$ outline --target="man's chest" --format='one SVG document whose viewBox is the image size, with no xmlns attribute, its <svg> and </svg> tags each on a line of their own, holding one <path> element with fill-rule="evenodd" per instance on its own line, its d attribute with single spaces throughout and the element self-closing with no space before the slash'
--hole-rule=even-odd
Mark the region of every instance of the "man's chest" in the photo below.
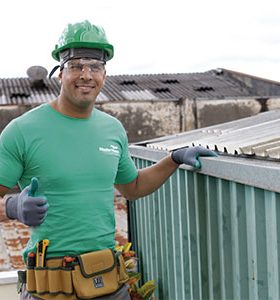
<svg viewBox="0 0 280 300">
<path fill-rule="evenodd" d="M 67 186 L 79 180 L 79 182 L 93 183 L 101 188 L 113 184 L 117 173 L 119 161 L 121 153 L 121 147 L 118 141 L 104 137 L 101 139 L 86 139 L 81 138 L 56 140 L 39 139 L 28 149 L 25 170 L 26 175 L 37 176 L 44 179 L 50 183 L 53 182 L 60 183 L 61 186 Z"/>
</svg>

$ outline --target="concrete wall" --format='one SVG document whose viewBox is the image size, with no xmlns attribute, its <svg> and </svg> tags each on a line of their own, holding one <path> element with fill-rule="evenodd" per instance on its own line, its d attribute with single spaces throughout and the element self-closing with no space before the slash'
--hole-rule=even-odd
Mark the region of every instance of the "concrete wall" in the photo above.
<svg viewBox="0 0 280 300">
<path fill-rule="evenodd" d="M 205 127 L 246 117 L 252 116 L 268 110 L 280 109 L 280 98 L 262 98 L 258 99 L 252 98 L 245 98 L 241 99 L 226 99 L 218 100 L 200 99 L 196 100 L 192 99 L 181 99 L 177 101 L 165 100 L 167 101 L 137 101 L 109 102 L 98 103 L 96 106 L 100 109 L 114 116 L 120 120 L 124 126 L 128 134 L 129 142 L 135 142 L 147 140 L 157 137 L 175 134 L 179 132 Z M 32 108 L 31 106 L 3 106 L 0 110 L 0 132 L 4 128 L 9 121 Z"/>
<path fill-rule="evenodd" d="M 9 122 L 13 119 L 21 115 L 32 108 L 32 106 L 27 106 L 21 105 L 23 106 L 1 106 L 0 109 L 0 132 L 2 132 L 2 131 Z"/>
<path fill-rule="evenodd" d="M 185 113 L 183 114 L 184 118 L 184 125 L 182 126 L 186 131 L 191 130 L 197 128 L 201 128 L 217 124 L 231 121 L 255 115 L 262 112 L 276 109 L 280 109 L 280 98 L 269 98 L 263 99 L 247 98 L 242 99 L 231 99 L 213 100 L 209 101 L 208 99 L 203 100 L 199 99 L 198 100 L 186 99 L 184 105 Z"/>
<path fill-rule="evenodd" d="M 259 102 L 253 99 L 246 99 L 242 100 L 236 99 L 231 100 L 212 100 L 214 101 L 200 100 L 196 101 L 197 128 L 200 128 L 230 121 L 258 114 L 261 110 L 261 106 Z"/>
<path fill-rule="evenodd" d="M 263 99 L 246 98 L 242 99 L 224 99 L 218 100 L 200 99 L 196 100 L 190 99 L 186 99 L 175 101 L 147 101 L 137 102 L 133 101 L 105 103 L 97 105 L 99 108 L 118 118 L 123 124 L 127 131 L 130 142 L 135 142 L 142 141 L 162 136 L 175 134 L 179 132 L 205 127 L 238 119 L 255 115 L 261 112 L 276 109 L 280 109 L 280 98 L 269 98 Z"/>
<path fill-rule="evenodd" d="M 98 108 L 114 116 L 120 120 L 124 126 L 127 132 L 129 141 L 134 142 L 150 139 L 161 136 L 173 134 L 180 131 L 180 121 L 181 109 L 177 101 L 161 101 L 153 102 L 149 101 L 135 102 L 129 101 L 131 102 L 115 102 L 100 104 L 99 103 Z"/>
<path fill-rule="evenodd" d="M 18 300 L 19 298 L 19 296 L 17 292 L 17 284 L 15 283 L 11 284 L 0 285 L 0 299 L 3 300 Z"/>
<path fill-rule="evenodd" d="M 17 271 L 3 271 L 5 272 L 0 272 L 0 299 L 3 300 L 15 300 L 19 299 L 19 295 L 17 293 Z"/>
</svg>

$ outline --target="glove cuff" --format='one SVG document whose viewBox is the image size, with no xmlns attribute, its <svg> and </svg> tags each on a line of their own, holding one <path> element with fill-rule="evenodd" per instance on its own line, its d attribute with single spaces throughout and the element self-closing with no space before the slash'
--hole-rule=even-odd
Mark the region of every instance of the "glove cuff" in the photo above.
<svg viewBox="0 0 280 300">
<path fill-rule="evenodd" d="M 17 219 L 18 215 L 18 210 L 17 208 L 18 196 L 11 196 L 6 199 L 5 207 L 6 205 L 6 214 L 9 219 Z"/>
<path fill-rule="evenodd" d="M 171 152 L 171 157 L 174 162 L 179 165 L 183 163 L 177 160 L 175 155 L 174 155 L 176 151 L 177 150 Z"/>
</svg>

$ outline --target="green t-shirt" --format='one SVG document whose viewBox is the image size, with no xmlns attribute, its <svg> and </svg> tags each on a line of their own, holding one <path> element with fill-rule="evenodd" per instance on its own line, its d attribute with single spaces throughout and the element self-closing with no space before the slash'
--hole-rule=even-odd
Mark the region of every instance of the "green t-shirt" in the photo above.
<svg viewBox="0 0 280 300">
<path fill-rule="evenodd" d="M 128 143 L 125 130 L 118 120 L 101 111 L 94 109 L 90 118 L 86 119 L 78 119 L 65 116 L 57 112 L 48 104 L 44 104 L 28 112 L 11 122 L 2 133 L 0 139 L 0 184 L 12 188 L 17 182 L 22 189 L 29 184 L 32 177 L 37 177 L 39 181 L 39 190 L 37 195 L 44 195 L 48 200 L 49 207 L 47 216 L 43 224 L 32 228 L 31 237 L 25 250 L 24 258 L 29 251 L 34 251 L 37 241 L 49 238 L 50 242 L 47 253 L 47 257 L 70 255 L 114 247 L 115 223 L 113 200 L 114 196 L 114 184 L 125 184 L 134 180 L 138 174 L 135 166 L 128 152 Z"/>
</svg>

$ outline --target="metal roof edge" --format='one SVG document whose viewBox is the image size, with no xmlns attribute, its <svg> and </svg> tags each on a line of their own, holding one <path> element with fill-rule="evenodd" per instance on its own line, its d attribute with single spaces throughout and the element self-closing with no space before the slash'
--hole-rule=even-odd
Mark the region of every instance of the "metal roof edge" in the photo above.
<svg viewBox="0 0 280 300">
<path fill-rule="evenodd" d="M 191 167 L 186 165 L 181 165 L 180 168 L 190 171 L 194 171 L 202 174 L 212 176 L 223 179 L 228 180 L 247 185 L 275 192 L 280 192 L 279 182 L 274 178 L 279 178 L 280 172 L 280 167 L 279 162 L 266 161 L 228 156 L 223 156 L 221 155 L 217 157 L 200 157 L 203 168 L 200 170 L 195 170 Z M 131 145 L 129 148 L 132 157 L 138 158 L 155 162 L 158 161 L 169 153 L 166 151 L 156 150 L 140 146 Z"/>
</svg>

